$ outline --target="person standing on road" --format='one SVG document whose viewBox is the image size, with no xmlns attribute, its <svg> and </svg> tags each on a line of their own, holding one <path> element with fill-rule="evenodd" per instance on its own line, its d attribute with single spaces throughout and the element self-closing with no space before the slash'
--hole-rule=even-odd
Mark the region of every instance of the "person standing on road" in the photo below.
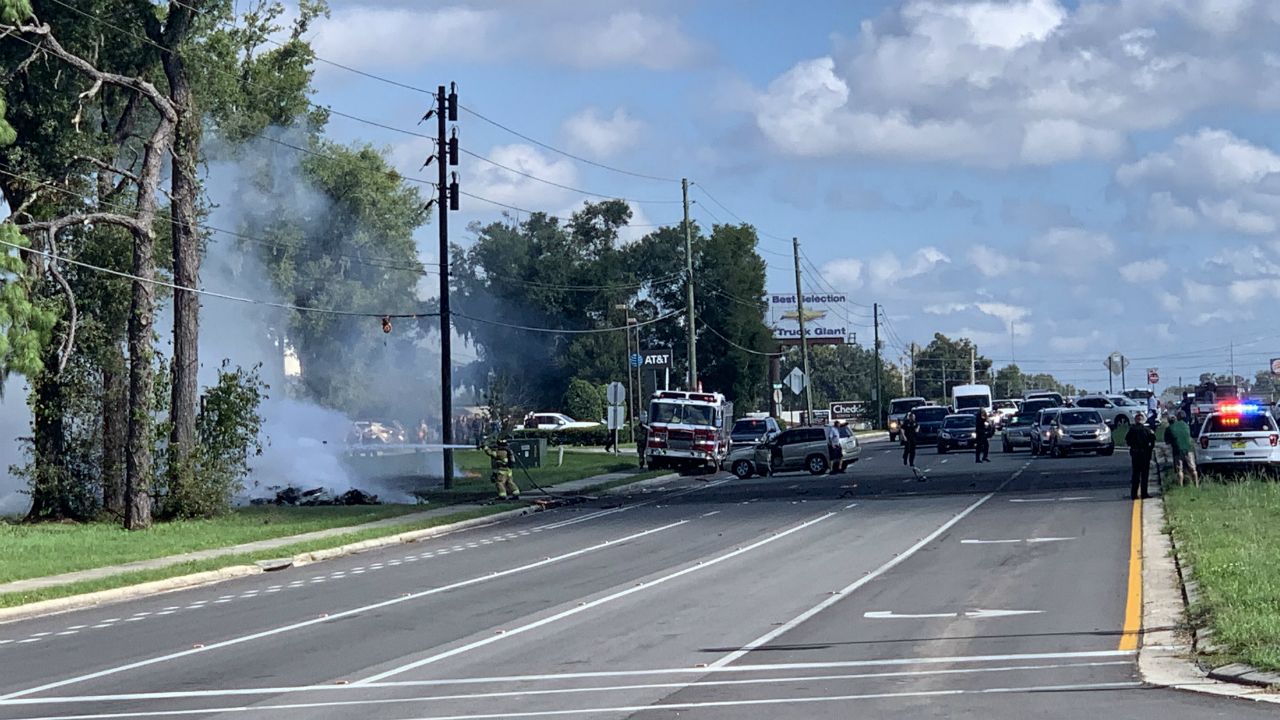
<svg viewBox="0 0 1280 720">
<path fill-rule="evenodd" d="M 1148 414 L 1147 415 L 1148 422 L 1152 429 L 1158 426 L 1159 412 L 1159 400 L 1154 393 L 1147 399 Z"/>
<path fill-rule="evenodd" d="M 914 469 L 917 443 L 918 423 L 913 412 L 908 412 L 903 421 L 901 427 L 901 433 L 903 440 L 903 464 Z"/>
<path fill-rule="evenodd" d="M 639 468 L 645 468 L 645 455 L 647 447 L 648 429 L 647 423 L 639 422 L 636 426 L 636 439 L 637 451 L 639 458 Z"/>
<path fill-rule="evenodd" d="M 498 501 L 519 500 L 521 491 L 512 478 L 513 457 L 506 441 L 501 439 L 496 442 L 484 447 L 485 454 L 489 456 L 491 465 L 491 480 L 496 487 Z"/>
<path fill-rule="evenodd" d="M 1200 487 L 1200 482 L 1194 456 L 1194 444 L 1191 436 L 1190 427 L 1187 423 L 1185 413 L 1179 411 L 1174 422 L 1166 428 L 1164 440 L 1171 446 L 1173 453 L 1173 464 L 1177 474 L 1179 486 L 1185 485 L 1184 470 L 1189 472 L 1196 487 Z"/>
<path fill-rule="evenodd" d="M 1129 449 L 1131 460 L 1131 499 L 1146 499 L 1150 497 L 1148 488 L 1149 484 L 1150 466 L 1156 441 L 1154 432 L 1143 424 L 1144 419 L 1141 413 L 1137 413 L 1125 436 L 1125 441 Z"/>
<path fill-rule="evenodd" d="M 989 462 L 990 447 L 989 438 L 987 433 L 988 421 L 988 415 L 985 409 L 979 411 L 976 417 L 975 438 L 975 463 Z"/>
</svg>

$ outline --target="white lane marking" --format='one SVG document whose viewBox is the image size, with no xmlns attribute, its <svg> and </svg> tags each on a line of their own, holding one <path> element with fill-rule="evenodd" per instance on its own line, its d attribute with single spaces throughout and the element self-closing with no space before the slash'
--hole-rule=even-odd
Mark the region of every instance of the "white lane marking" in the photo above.
<svg viewBox="0 0 1280 720">
<path fill-rule="evenodd" d="M 33 633 L 30 637 L 34 637 L 36 638 L 49 636 L 53 634 L 52 632 L 41 632 L 37 633 Z"/>
<path fill-rule="evenodd" d="M 93 625 L 91 629 L 100 629 L 105 628 L 112 627 L 112 623 L 103 623 L 101 624 Z"/>
<path fill-rule="evenodd" d="M 1041 538 L 1028 538 L 1025 542 L 1032 543 L 1040 543 L 1063 542 L 1078 539 L 1075 537 L 1045 537 Z"/>
<path fill-rule="evenodd" d="M 979 539 L 965 539 L 961 540 L 961 544 L 981 545 L 998 544 L 1015 544 L 1028 543 L 1032 544 L 1047 543 L 1071 541 L 1077 539 L 1076 537 L 1035 537 L 1037 538 L 1014 539 L 985 540 Z"/>
<path fill-rule="evenodd" d="M 771 543 L 775 542 L 834 516 L 833 511 L 783 531 L 696 565 L 692 565 L 644 583 L 605 596 L 550 616 L 508 630 L 501 635 L 491 636 L 399 666 L 352 683 L 354 685 L 362 685 L 375 682 L 513 637 L 595 608 L 618 599 L 646 590 L 690 574 L 701 571 Z"/>
<path fill-rule="evenodd" d="M 158 616 L 163 616 L 175 614 L 178 611 L 174 610 L 166 610 L 155 613 Z"/>
<path fill-rule="evenodd" d="M 745 645 L 740 649 L 730 653 L 711 664 L 711 667 L 724 667 L 746 655 L 753 650 L 788 632 L 833 605 L 841 599 L 884 574 L 909 558 L 943 534 L 989 500 L 1010 482 L 1012 478 L 1003 483 L 994 491 L 982 497 L 951 518 L 931 533 L 903 552 L 869 573 L 851 583 L 808 610 L 784 624 L 773 629 Z"/>
<path fill-rule="evenodd" d="M 12 639 L 2 639 L 4 640 L 0 640 L 0 645 L 8 644 L 11 643 L 16 642 Z"/>
<path fill-rule="evenodd" d="M 310 709 L 466 700 L 480 700 L 510 697 L 561 695 L 660 689 L 679 689 L 705 687 L 725 687 L 795 683 L 849 681 L 875 679 L 904 678 L 1090 668 L 1131 665 L 1129 661 L 1074 663 L 909 671 L 759 678 L 598 686 L 575 688 L 537 689 L 483 692 L 400 698 L 389 698 L 206 708 L 181 710 L 143 711 L 126 714 L 130 717 L 145 717 L 258 711 Z M 121 714 L 110 714 L 37 717 L 28 720 L 95 720 L 126 716 Z M 68 702 L 124 700 L 127 696 L 98 696 L 91 698 L 77 698 Z M 14 703 L 29 703 L 25 700 Z"/>
<path fill-rule="evenodd" d="M 143 612 L 134 613 L 133 617 L 145 617 L 152 614 L 151 612 L 147 611 Z"/>
<path fill-rule="evenodd" d="M 18 644 L 23 644 L 39 642 L 42 638 L 29 638 L 18 641 Z"/>
<path fill-rule="evenodd" d="M 704 518 L 713 516 L 721 513 L 721 511 L 717 510 L 716 511 L 712 511 L 704 514 L 700 516 L 700 517 Z"/>
<path fill-rule="evenodd" d="M 71 635 L 78 634 L 79 630 L 68 630 L 66 631 L 58 632 L 56 636 L 67 636 Z"/>
<path fill-rule="evenodd" d="M 961 544 L 973 544 L 977 545 L 992 544 L 1015 544 L 1024 542 L 1023 540 L 1019 539 L 990 540 L 968 539 L 961 540 Z"/>
<path fill-rule="evenodd" d="M 529 564 L 386 600 L 271 629 L 169 654 L 154 657 L 48 683 L 35 687 L 0 695 L 0 701 L 8 700 L 148 666 L 168 662 L 185 657 L 268 637 L 312 626 L 320 623 L 396 605 L 445 592 L 525 572 L 648 536 L 686 524 L 689 520 L 681 520 L 551 557 Z"/>
<path fill-rule="evenodd" d="M 648 705 L 623 706 L 496 713 L 481 713 L 460 715 L 420 716 L 413 720 L 499 720 L 503 718 L 525 718 L 571 716 L 601 717 L 614 714 L 697 709 L 844 702 L 867 700 L 997 694 L 1086 691 L 1137 688 L 1144 687 L 1144 683 L 1137 681 L 1026 686 L 973 689 L 930 690 L 797 697 L 781 697 L 735 700 L 671 703 L 660 702 Z M 28 720 L 88 720 L 108 718 L 154 716 L 162 714 L 189 714 L 202 711 L 162 711 L 160 712 L 32 718 Z M 292 707 L 276 706 L 282 709 L 315 708 L 351 704 L 347 701 L 327 704 L 318 703 L 298 704 Z M 246 706 L 218 710 L 227 713 L 240 713 L 254 711 L 257 707 Z M 402 702 L 417 699 L 398 699 Z"/>
<path fill-rule="evenodd" d="M 853 509 L 851 508 L 857 507 L 858 503 L 854 502 L 856 503 L 851 503 L 845 506 L 844 505 L 844 509 Z"/>
<path fill-rule="evenodd" d="M 1112 650 L 994 655 L 902 658 L 870 660 L 763 664 L 699 668 L 689 667 L 548 674 L 391 681 L 359 685 L 316 685 L 196 690 L 80 696 L 55 696 L 35 698 L 0 699 L 0 706 L 107 702 L 118 701 L 271 695 L 320 691 L 342 692 L 354 689 L 427 687 L 494 684 L 675 675 L 741 674 L 745 673 L 844 669 L 878 667 L 899 667 L 1007 662 L 1083 660 L 1101 660 L 1111 658 L 1133 658 L 1137 651 Z M 1120 664 L 1132 664 L 1128 659 Z"/>
<path fill-rule="evenodd" d="M 1093 496 L 1067 496 L 1069 497 L 1045 498 L 1014 498 L 1009 500 L 1009 502 L 1020 503 L 1034 503 L 1057 502 L 1074 502 L 1094 499 Z"/>
<path fill-rule="evenodd" d="M 942 459 L 940 462 L 940 464 L 945 464 L 950 460 L 948 459 Z"/>
<path fill-rule="evenodd" d="M 88 625 L 75 625 L 71 626 L 68 626 L 67 630 L 79 630 L 88 627 Z"/>
<path fill-rule="evenodd" d="M 873 619 L 917 619 L 940 618 L 955 618 L 959 614 L 954 612 L 944 613 L 906 614 L 901 614 L 890 611 L 872 611 L 864 613 L 864 618 Z"/>
</svg>

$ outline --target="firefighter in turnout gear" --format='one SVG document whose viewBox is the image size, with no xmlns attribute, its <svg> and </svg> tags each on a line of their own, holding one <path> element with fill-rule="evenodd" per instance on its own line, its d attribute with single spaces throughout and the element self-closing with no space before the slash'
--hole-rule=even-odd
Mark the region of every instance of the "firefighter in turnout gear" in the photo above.
<svg viewBox="0 0 1280 720">
<path fill-rule="evenodd" d="M 518 500 L 520 496 L 520 491 L 513 478 L 514 459 L 506 441 L 501 439 L 487 445 L 483 449 L 490 459 L 491 467 L 491 480 L 495 486 L 497 492 L 497 496 L 500 501 L 511 500 Z"/>
</svg>

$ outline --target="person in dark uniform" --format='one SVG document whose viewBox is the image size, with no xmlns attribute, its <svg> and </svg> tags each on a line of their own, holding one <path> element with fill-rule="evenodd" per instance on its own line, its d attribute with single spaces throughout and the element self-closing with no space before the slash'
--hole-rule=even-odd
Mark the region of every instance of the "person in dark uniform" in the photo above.
<svg viewBox="0 0 1280 720">
<path fill-rule="evenodd" d="M 979 463 L 984 462 L 989 462 L 990 447 L 989 438 L 987 433 L 988 423 L 988 414 L 984 408 L 976 415 L 975 439 L 975 462 Z"/>
<path fill-rule="evenodd" d="M 915 467 L 915 460 L 917 444 L 918 423 L 913 412 L 908 412 L 903 421 L 901 427 L 901 432 L 903 440 L 903 464 L 910 467 Z"/>
<path fill-rule="evenodd" d="M 1125 441 L 1129 449 L 1132 467 L 1131 472 L 1131 499 L 1146 499 L 1150 497 L 1148 489 L 1151 462 L 1156 440 L 1155 433 L 1150 428 L 1143 424 L 1143 417 L 1141 413 L 1136 413 L 1134 420 L 1125 436 Z"/>
<path fill-rule="evenodd" d="M 639 458 L 639 467 L 644 468 L 646 460 L 645 456 L 647 445 L 648 429 L 647 423 L 641 422 L 636 425 L 636 441 L 637 451 Z"/>
</svg>

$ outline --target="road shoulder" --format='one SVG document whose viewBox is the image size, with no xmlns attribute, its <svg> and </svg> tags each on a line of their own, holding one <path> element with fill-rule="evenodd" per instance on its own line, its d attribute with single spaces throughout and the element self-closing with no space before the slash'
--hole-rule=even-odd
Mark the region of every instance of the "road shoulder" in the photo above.
<svg viewBox="0 0 1280 720">
<path fill-rule="evenodd" d="M 1280 703 L 1280 696 L 1265 688 L 1220 681 L 1211 677 L 1192 660 L 1193 646 L 1186 627 L 1187 613 L 1181 578 L 1170 537 L 1165 531 L 1165 516 L 1162 496 L 1143 501 L 1143 630 L 1138 663 L 1143 680 L 1151 685 L 1220 696 L 1240 698 L 1263 702 Z"/>
</svg>

